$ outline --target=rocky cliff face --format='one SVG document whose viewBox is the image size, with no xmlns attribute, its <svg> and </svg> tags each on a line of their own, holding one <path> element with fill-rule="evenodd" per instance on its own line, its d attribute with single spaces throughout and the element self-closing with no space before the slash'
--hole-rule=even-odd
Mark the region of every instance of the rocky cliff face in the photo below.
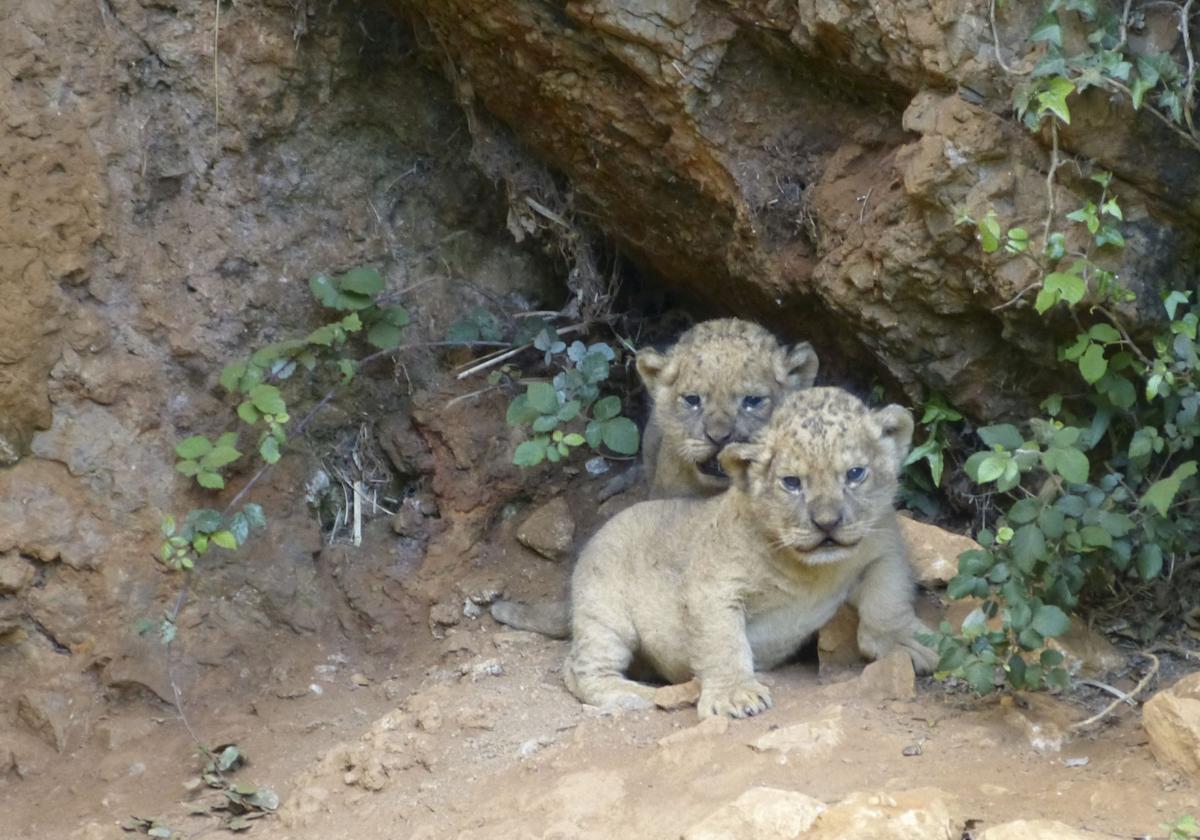
<svg viewBox="0 0 1200 840">
<path fill-rule="evenodd" d="M 999 14 L 995 46 L 987 2 L 912 0 L 890 3 L 753 0 L 503 0 L 485 4 L 461 0 L 395 0 L 432 33 L 464 100 L 481 103 L 574 184 L 601 225 L 677 290 L 718 309 L 758 316 L 791 335 L 813 338 L 834 364 L 882 366 L 914 397 L 935 388 L 978 417 L 993 418 L 1029 401 L 1057 338 L 1025 303 L 995 310 L 1038 279 L 1027 259 L 982 256 L 971 231 L 954 223 L 961 211 L 979 216 L 993 206 L 1007 222 L 1039 229 L 1046 212 L 1047 149 L 1007 116 L 1011 79 L 998 65 L 997 49 L 1008 65 L 1023 60 L 1004 44 L 1024 44 L 1038 10 L 1011 4 Z M 1135 117 L 1095 91 L 1075 104 L 1074 128 L 1062 136 L 1063 152 L 1092 158 L 1118 175 L 1129 244 L 1118 270 L 1143 301 L 1129 313 L 1136 322 L 1152 319 L 1161 287 L 1194 286 L 1199 154 L 1145 115 Z M 1056 206 L 1071 209 L 1091 195 L 1083 168 L 1061 168 Z M 1170 49 L 1172 31 L 1154 18 L 1138 36 L 1143 50 Z"/>
</svg>

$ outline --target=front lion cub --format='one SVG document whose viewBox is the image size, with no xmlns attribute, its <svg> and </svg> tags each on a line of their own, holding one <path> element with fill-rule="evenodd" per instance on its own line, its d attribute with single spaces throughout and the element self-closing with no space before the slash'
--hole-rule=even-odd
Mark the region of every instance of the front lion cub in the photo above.
<svg viewBox="0 0 1200 840">
<path fill-rule="evenodd" d="M 726 446 L 720 462 L 733 481 L 727 493 L 708 499 L 669 499 L 639 503 L 618 514 L 591 539 L 581 553 L 572 581 L 572 646 L 563 669 L 567 686 L 582 702 L 602 706 L 643 707 L 651 704 L 654 689 L 624 676 L 635 656 L 671 683 L 700 678 L 699 716 L 756 714 L 772 705 L 768 689 L 755 678 L 755 670 L 767 670 L 782 663 L 848 599 L 859 611 L 858 643 L 862 653 L 874 659 L 898 647 L 907 650 L 919 672 L 931 671 L 938 656 L 914 637 L 927 630 L 913 614 L 911 574 L 892 508 L 898 474 L 910 444 L 914 421 L 906 410 L 896 405 L 873 411 L 839 388 L 817 388 L 786 395 L 757 442 Z"/>
</svg>

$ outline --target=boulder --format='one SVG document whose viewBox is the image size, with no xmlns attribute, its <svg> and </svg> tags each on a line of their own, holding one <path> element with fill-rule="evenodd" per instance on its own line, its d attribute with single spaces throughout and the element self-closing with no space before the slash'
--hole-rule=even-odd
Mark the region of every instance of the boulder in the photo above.
<svg viewBox="0 0 1200 840">
<path fill-rule="evenodd" d="M 683 840 L 792 840 L 807 831 L 826 807 L 824 803 L 802 793 L 766 787 L 756 787 L 748 790 L 683 833 Z"/>
<path fill-rule="evenodd" d="M 979 836 L 979 840 L 1093 840 L 1107 835 L 1075 829 L 1058 821 L 1050 820 L 1018 820 L 986 829 Z"/>
<path fill-rule="evenodd" d="M 961 834 L 950 811 L 948 794 L 933 787 L 913 790 L 882 793 L 853 793 L 823 812 L 812 829 L 804 836 L 804 840 L 958 840 Z"/>
<path fill-rule="evenodd" d="M 918 583 L 923 587 L 930 588 L 943 586 L 958 573 L 958 556 L 965 551 L 980 549 L 980 545 L 971 538 L 901 515 L 898 519 L 902 535 L 908 548 L 911 562 Z"/>
<path fill-rule="evenodd" d="M 910 655 L 902 649 L 893 651 L 880 659 L 867 665 L 858 679 L 860 690 L 860 696 L 877 700 L 912 700 L 915 695 L 915 672 Z"/>
<path fill-rule="evenodd" d="M 1159 761 L 1200 780 L 1200 672 L 1184 678 L 1168 689 L 1159 692 L 1145 704 L 1143 712 L 1143 724 L 1149 737 L 1151 750 Z"/>
<path fill-rule="evenodd" d="M 558 497 L 532 511 L 518 529 L 516 535 L 519 542 L 550 560 L 561 561 L 569 558 L 573 544 L 576 525 L 568 504 L 564 498 Z"/>
</svg>

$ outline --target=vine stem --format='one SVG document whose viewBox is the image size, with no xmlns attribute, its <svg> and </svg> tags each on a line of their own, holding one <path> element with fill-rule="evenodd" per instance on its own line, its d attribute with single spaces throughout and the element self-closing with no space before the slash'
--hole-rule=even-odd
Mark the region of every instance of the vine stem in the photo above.
<svg viewBox="0 0 1200 840">
<path fill-rule="evenodd" d="M 989 18 L 995 56 L 997 62 L 1003 71 L 1011 75 L 1019 76 L 1027 75 L 1032 72 L 1032 68 L 1023 70 L 1018 70 L 1007 65 L 1001 55 L 996 18 L 996 0 L 990 0 L 989 5 Z"/>
<path fill-rule="evenodd" d="M 1142 654 L 1151 660 L 1152 664 L 1150 668 L 1135 688 L 1126 695 L 1116 699 L 1098 713 L 1084 720 L 1071 725 L 1070 730 L 1075 731 L 1087 728 L 1102 720 L 1110 714 L 1123 702 L 1128 702 L 1144 690 L 1159 670 L 1160 662 L 1156 655 L 1148 651 Z"/>
</svg>

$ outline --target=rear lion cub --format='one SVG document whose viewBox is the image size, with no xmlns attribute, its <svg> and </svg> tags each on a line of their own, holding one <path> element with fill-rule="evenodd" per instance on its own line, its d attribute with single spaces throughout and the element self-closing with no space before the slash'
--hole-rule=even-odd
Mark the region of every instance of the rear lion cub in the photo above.
<svg viewBox="0 0 1200 840">
<path fill-rule="evenodd" d="M 730 444 L 721 454 L 721 465 L 733 481 L 727 493 L 708 499 L 669 499 L 638 503 L 614 517 L 584 546 L 572 579 L 572 646 L 563 670 L 567 686 L 582 702 L 601 706 L 642 707 L 651 705 L 654 689 L 624 676 L 635 656 L 671 683 L 700 678 L 699 715 L 744 717 L 770 707 L 770 693 L 754 674 L 781 664 L 847 600 L 860 611 L 858 641 L 861 652 L 875 659 L 898 647 L 908 651 L 918 671 L 930 672 L 938 657 L 914 637 L 926 629 L 913 613 L 911 573 L 892 509 L 898 473 L 911 443 L 913 420 L 907 410 L 895 405 L 873 411 L 839 388 L 815 388 L 784 396 L 757 443 Z"/>
</svg>

